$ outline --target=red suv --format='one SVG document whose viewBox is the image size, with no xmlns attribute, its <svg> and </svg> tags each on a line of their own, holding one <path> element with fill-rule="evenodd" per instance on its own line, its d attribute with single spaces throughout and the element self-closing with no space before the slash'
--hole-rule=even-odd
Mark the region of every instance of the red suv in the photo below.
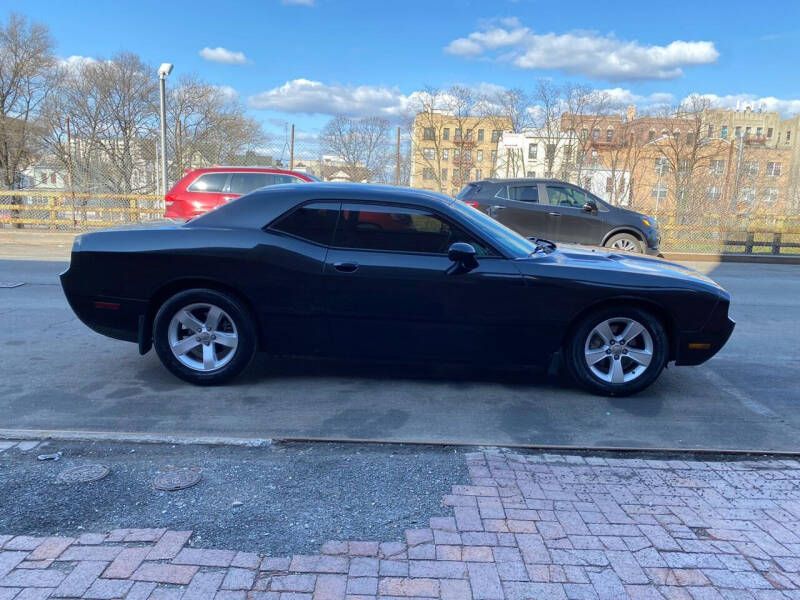
<svg viewBox="0 0 800 600">
<path fill-rule="evenodd" d="M 319 180 L 315 176 L 305 173 L 274 168 L 256 167 L 238 167 L 222 166 L 191 170 L 179 181 L 175 184 L 165 197 L 166 210 L 165 214 L 167 218 L 190 219 L 261 187 L 291 183 L 302 183 Z"/>
</svg>

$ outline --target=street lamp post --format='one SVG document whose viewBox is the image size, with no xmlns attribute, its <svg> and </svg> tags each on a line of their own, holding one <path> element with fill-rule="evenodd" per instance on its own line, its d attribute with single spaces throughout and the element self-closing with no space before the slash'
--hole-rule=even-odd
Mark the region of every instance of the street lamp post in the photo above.
<svg viewBox="0 0 800 600">
<path fill-rule="evenodd" d="M 167 183 L 167 164 L 166 131 L 166 109 L 165 86 L 166 79 L 173 69 L 172 63 L 164 63 L 158 68 L 159 84 L 160 106 L 160 133 L 161 155 L 161 195 L 166 196 L 168 186 Z"/>
</svg>

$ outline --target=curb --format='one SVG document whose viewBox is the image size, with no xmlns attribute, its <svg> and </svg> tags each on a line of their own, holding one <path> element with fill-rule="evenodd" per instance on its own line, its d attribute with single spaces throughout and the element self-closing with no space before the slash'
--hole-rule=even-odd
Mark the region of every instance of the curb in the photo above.
<svg viewBox="0 0 800 600">
<path fill-rule="evenodd" d="M 14 440 L 59 441 L 94 441 L 188 445 L 234 446 L 241 447 L 264 447 L 282 443 L 327 443 L 442 446 L 486 449 L 493 448 L 591 453 L 596 452 L 607 452 L 625 454 L 643 453 L 664 454 L 697 454 L 738 456 L 747 455 L 800 457 L 800 451 L 786 450 L 648 447 L 616 446 L 588 446 L 504 443 L 490 446 L 484 442 L 471 442 L 444 440 L 429 440 L 419 439 L 393 440 L 365 438 L 309 437 L 251 438 L 228 436 L 179 435 L 154 434 L 127 432 L 99 432 L 79 431 L 0 429 L 0 439 Z"/>
<path fill-rule="evenodd" d="M 668 252 L 663 254 L 664 259 L 675 262 L 719 262 L 742 263 L 767 264 L 784 264 L 795 265 L 800 264 L 800 255 L 789 255 L 755 254 L 751 255 L 690 253 Z"/>
</svg>

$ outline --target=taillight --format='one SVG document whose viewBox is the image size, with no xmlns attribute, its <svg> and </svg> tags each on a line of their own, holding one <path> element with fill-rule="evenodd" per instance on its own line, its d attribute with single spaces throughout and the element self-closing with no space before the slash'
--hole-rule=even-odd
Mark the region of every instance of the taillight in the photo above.
<svg viewBox="0 0 800 600">
<path fill-rule="evenodd" d="M 479 208 L 480 206 L 479 202 L 476 201 L 466 200 L 465 199 L 464 203 L 474 208 Z"/>
</svg>

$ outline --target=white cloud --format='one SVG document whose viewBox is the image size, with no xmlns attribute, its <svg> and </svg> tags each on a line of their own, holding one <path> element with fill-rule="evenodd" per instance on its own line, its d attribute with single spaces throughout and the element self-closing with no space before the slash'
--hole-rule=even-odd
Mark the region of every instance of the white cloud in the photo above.
<svg viewBox="0 0 800 600">
<path fill-rule="evenodd" d="M 98 61 L 94 58 L 77 55 L 73 55 L 66 58 L 59 59 L 59 64 L 63 67 L 71 71 L 78 71 L 82 67 L 86 65 L 95 63 Z"/>
<path fill-rule="evenodd" d="M 234 88 L 230 86 L 224 85 L 216 85 L 215 87 L 226 99 L 231 100 L 236 100 L 239 96 L 239 92 Z"/>
<path fill-rule="evenodd" d="M 516 17 L 483 23 L 478 31 L 452 41 L 444 50 L 452 55 L 475 58 L 479 57 L 508 62 L 525 69 L 548 69 L 600 79 L 613 80 L 673 79 L 682 75 L 684 67 L 715 63 L 719 55 L 713 42 L 676 40 L 664 46 L 654 45 L 643 45 L 636 41 L 619 40 L 612 35 L 601 35 L 595 32 L 575 31 L 563 34 L 550 33 L 538 34 L 526 27 Z"/>
<path fill-rule="evenodd" d="M 321 82 L 304 79 L 296 79 L 287 82 L 283 85 L 250 97 L 247 104 L 250 108 L 271 110 L 289 113 L 298 113 L 332 115 L 342 114 L 353 117 L 374 116 L 392 117 L 400 115 L 408 105 L 411 97 L 403 94 L 395 89 L 382 86 L 368 86 L 328 85 Z"/>
<path fill-rule="evenodd" d="M 287 5 L 313 6 L 317 5 L 316 4 L 316 0 L 282 0 L 282 4 Z"/>
<path fill-rule="evenodd" d="M 198 52 L 202 58 L 208 61 L 227 64 L 236 64 L 238 65 L 247 63 L 247 58 L 243 52 L 232 51 L 222 47 L 213 48 L 205 47 Z"/>
<path fill-rule="evenodd" d="M 713 107 L 728 109 L 739 109 L 744 110 L 747 106 L 754 110 L 763 110 L 769 112 L 778 111 L 785 117 L 800 113 L 800 99 L 780 99 L 772 96 L 760 97 L 754 94 L 742 93 L 719 96 L 714 94 L 697 94 L 702 98 L 707 99 Z"/>
<path fill-rule="evenodd" d="M 648 107 L 657 105 L 672 104 L 674 101 L 674 96 L 669 93 L 655 93 L 647 95 L 643 95 L 637 94 L 628 89 L 618 87 L 599 90 L 608 100 L 612 107 L 619 108 L 631 105 L 635 105 L 641 107 Z"/>
</svg>

